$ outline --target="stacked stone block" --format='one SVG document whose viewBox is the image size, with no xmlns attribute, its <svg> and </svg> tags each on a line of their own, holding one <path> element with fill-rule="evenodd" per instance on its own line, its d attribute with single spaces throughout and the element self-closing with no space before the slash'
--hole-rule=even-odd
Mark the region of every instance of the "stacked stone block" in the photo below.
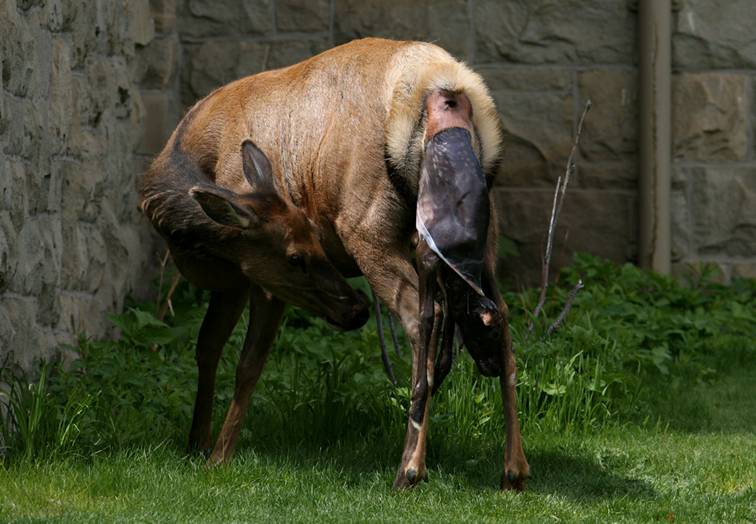
<svg viewBox="0 0 756 524">
<path fill-rule="evenodd" d="M 556 265 L 565 264 L 574 249 L 588 250 L 621 262 L 636 257 L 636 220 L 637 79 L 635 63 L 635 13 L 628 9 L 626 0 L 574 0 L 567 2 L 516 0 L 425 0 L 414 2 L 394 0 L 340 0 L 309 2 L 289 0 L 262 2 L 227 2 L 226 9 L 216 9 L 212 0 L 187 0 L 179 7 L 178 24 L 184 55 L 181 84 L 182 100 L 187 106 L 225 82 L 269 68 L 289 65 L 329 47 L 364 36 L 434 41 L 470 64 L 485 77 L 501 112 L 505 131 L 505 154 L 495 190 L 502 232 L 516 243 L 521 253 L 504 261 L 504 272 L 517 284 L 531 283 L 538 270 L 556 176 L 563 172 L 577 119 L 587 96 L 596 102 L 585 130 L 579 170 L 564 208 L 562 235 L 569 233 Z M 565 11 L 582 13 L 565 22 Z"/>
<path fill-rule="evenodd" d="M 151 36 L 138 43 L 133 69 L 134 81 L 139 85 L 144 111 L 143 131 L 137 150 L 142 165 L 145 169 L 150 161 L 162 148 L 183 112 L 179 97 L 179 73 L 181 54 L 180 41 L 176 26 L 176 16 L 177 0 L 149 0 L 149 5 L 144 4 L 149 13 L 147 18 L 152 21 L 154 29 Z"/>
<path fill-rule="evenodd" d="M 112 332 L 106 315 L 120 310 L 127 293 L 144 293 L 151 283 L 144 278 L 150 259 L 151 233 L 138 212 L 134 183 L 140 167 L 135 152 L 142 133 L 145 109 L 133 74 L 138 46 L 151 39 L 154 29 L 147 0 L 123 2 L 5 0 L 0 3 L 0 271 L 0 364 L 12 353 L 13 359 L 28 367 L 38 357 L 49 356 L 54 349 L 74 342 L 81 333 L 98 338 Z"/>
<path fill-rule="evenodd" d="M 732 277 L 756 278 L 756 146 L 753 135 L 754 108 L 753 104 L 754 74 L 756 70 L 756 35 L 751 28 L 756 12 L 756 3 L 745 0 L 721 1 L 685 0 L 676 14 L 673 44 L 673 64 L 676 72 L 673 88 L 674 165 L 673 180 L 673 260 L 676 272 L 683 272 L 689 263 L 707 262 L 719 266 L 725 279 Z"/>
</svg>

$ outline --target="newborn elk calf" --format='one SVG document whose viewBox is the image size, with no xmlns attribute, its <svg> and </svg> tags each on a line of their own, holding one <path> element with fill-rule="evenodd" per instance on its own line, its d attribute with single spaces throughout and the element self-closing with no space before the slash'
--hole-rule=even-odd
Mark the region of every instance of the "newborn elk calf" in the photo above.
<svg viewBox="0 0 756 524">
<path fill-rule="evenodd" d="M 209 461 L 215 464 L 231 457 L 251 392 L 263 368 L 286 302 L 303 307 L 346 329 L 360 327 L 368 317 L 366 301 L 346 284 L 345 277 L 364 275 L 379 300 L 400 320 L 413 348 L 411 402 L 402 459 L 393 484 L 397 488 L 411 487 L 426 477 L 425 456 L 430 400 L 440 381 L 434 382 L 436 343 L 444 330 L 438 366 L 439 379 L 449 369 L 454 325 L 458 326 L 470 354 L 485 375 L 499 376 L 507 423 L 502 488 L 521 489 L 530 470 L 521 445 L 515 400 L 516 369 L 507 328 L 506 307 L 495 284 L 496 222 L 488 188 L 500 158 L 501 130 L 497 111 L 481 77 L 434 44 L 368 38 L 339 46 L 292 66 L 240 79 L 212 92 L 189 111 L 147 173 L 141 191 L 143 210 L 166 240 L 180 272 L 194 285 L 212 290 L 210 305 L 197 342 L 199 381 L 190 441 L 199 448 L 210 447 L 210 416 L 216 368 L 220 352 L 248 300 L 251 320 L 237 372 L 234 398 Z M 416 230 L 421 234 L 416 250 L 412 243 Z"/>
</svg>

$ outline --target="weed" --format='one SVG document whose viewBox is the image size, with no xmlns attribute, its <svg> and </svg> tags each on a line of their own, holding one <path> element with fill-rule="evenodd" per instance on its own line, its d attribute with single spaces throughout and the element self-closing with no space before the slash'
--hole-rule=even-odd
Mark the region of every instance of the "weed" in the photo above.
<svg viewBox="0 0 756 524">
<path fill-rule="evenodd" d="M 17 456 L 28 461 L 37 459 L 46 454 L 64 454 L 72 450 L 81 432 L 80 422 L 91 405 L 91 396 L 87 393 L 72 395 L 62 402 L 52 396 L 49 388 L 50 364 L 46 363 L 40 366 L 36 380 L 31 380 L 28 375 L 19 369 L 4 368 L 0 381 L 7 383 L 7 389 L 0 392 L 0 437 L 4 444 L 3 455 L 9 455 L 9 451 L 14 451 Z"/>
</svg>

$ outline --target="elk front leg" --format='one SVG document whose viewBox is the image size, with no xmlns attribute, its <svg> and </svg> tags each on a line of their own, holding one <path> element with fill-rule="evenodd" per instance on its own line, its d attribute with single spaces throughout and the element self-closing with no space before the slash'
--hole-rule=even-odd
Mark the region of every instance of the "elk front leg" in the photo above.
<svg viewBox="0 0 756 524">
<path fill-rule="evenodd" d="M 284 312 L 284 303 L 256 286 L 252 286 L 250 301 L 250 318 L 243 350 L 237 367 L 234 396 L 212 453 L 207 463 L 213 465 L 227 462 L 233 454 L 244 418 L 249 405 L 251 395 L 264 367 Z"/>
<path fill-rule="evenodd" d="M 210 450 L 212 445 L 211 432 L 212 410 L 217 366 L 224 346 L 237 322 L 247 302 L 249 294 L 246 288 L 235 290 L 212 291 L 208 307 L 198 337 L 196 349 L 196 360 L 198 368 L 198 384 L 191 428 L 189 436 L 189 449 Z"/>
<path fill-rule="evenodd" d="M 488 267 L 484 273 L 484 288 L 487 295 L 494 298 L 502 318 L 502 334 L 501 351 L 502 365 L 500 377 L 501 392 L 504 410 L 506 431 L 506 444 L 504 458 L 504 469 L 501 481 L 501 489 L 522 491 L 529 476 L 529 466 L 523 451 L 516 402 L 516 392 L 515 388 L 517 377 L 516 365 L 509 328 L 508 317 L 508 308 L 497 288 L 493 271 Z"/>
</svg>

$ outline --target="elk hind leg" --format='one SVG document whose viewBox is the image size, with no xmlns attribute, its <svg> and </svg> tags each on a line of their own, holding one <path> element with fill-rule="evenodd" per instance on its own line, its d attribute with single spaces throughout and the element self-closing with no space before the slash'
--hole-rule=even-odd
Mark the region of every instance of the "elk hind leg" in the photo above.
<svg viewBox="0 0 756 524">
<path fill-rule="evenodd" d="M 510 331 L 508 308 L 496 285 L 494 268 L 490 264 L 484 271 L 484 290 L 487 296 L 492 296 L 502 317 L 502 330 L 501 353 L 502 362 L 501 373 L 499 378 L 504 409 L 506 432 L 506 446 L 504 456 L 504 469 L 501 481 L 501 489 L 522 491 L 530 474 L 529 466 L 523 450 L 516 403 L 516 382 L 517 372 Z"/>
</svg>

